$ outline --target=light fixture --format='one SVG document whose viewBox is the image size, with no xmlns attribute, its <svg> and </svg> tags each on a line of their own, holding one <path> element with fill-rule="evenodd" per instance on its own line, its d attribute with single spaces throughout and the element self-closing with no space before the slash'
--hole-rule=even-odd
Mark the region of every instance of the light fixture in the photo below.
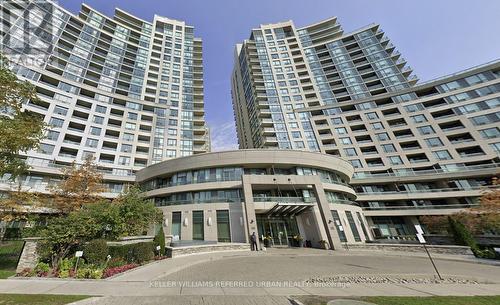
<svg viewBox="0 0 500 305">
<path fill-rule="evenodd" d="M 210 217 L 208 217 L 207 221 L 207 225 L 210 226 L 212 226 L 212 218 Z"/>
<path fill-rule="evenodd" d="M 188 225 L 188 220 L 187 216 L 184 220 L 184 226 L 187 227 Z"/>
<path fill-rule="evenodd" d="M 164 223 L 165 227 L 168 227 L 169 222 L 167 217 L 166 219 L 165 217 Z"/>
</svg>

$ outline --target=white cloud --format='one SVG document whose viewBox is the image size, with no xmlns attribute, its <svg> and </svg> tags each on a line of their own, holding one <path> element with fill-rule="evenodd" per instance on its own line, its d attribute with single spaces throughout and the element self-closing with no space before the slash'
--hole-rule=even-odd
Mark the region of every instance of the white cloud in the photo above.
<svg viewBox="0 0 500 305">
<path fill-rule="evenodd" d="M 210 126 L 211 138 L 211 143 L 212 151 L 218 151 L 233 150 L 238 149 L 238 146 L 236 133 L 236 129 L 234 121 L 229 121 L 222 124 L 216 126 L 212 125 Z"/>
</svg>

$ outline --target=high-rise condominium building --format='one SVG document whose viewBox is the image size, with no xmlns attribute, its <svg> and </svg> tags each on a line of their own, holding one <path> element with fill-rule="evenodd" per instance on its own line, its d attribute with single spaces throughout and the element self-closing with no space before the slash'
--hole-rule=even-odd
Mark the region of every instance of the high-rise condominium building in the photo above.
<svg viewBox="0 0 500 305">
<path fill-rule="evenodd" d="M 110 18 L 83 4 L 79 15 L 74 15 L 50 1 L 26 1 L 0 1 L 0 18 L 1 52 L 12 60 L 12 69 L 20 78 L 35 85 L 40 101 L 26 101 L 25 110 L 40 114 L 49 127 L 45 138 L 37 151 L 26 153 L 27 163 L 32 166 L 29 175 L 21 178 L 25 185 L 37 191 L 43 191 L 47 185 L 57 182 L 60 168 L 83 160 L 89 155 L 93 156 L 104 174 L 109 196 L 121 192 L 125 183 L 135 181 L 135 171 L 167 159 L 201 153 L 209 151 L 208 133 L 204 118 L 202 40 L 194 37 L 194 28 L 182 22 L 155 15 L 151 23 L 117 9 L 114 17 Z"/>
<path fill-rule="evenodd" d="M 378 25 L 371 25 L 345 35 L 335 17 L 303 28 L 296 28 L 292 21 L 263 25 L 251 32 L 250 38 L 236 46 L 234 68 L 232 78 L 232 98 L 240 148 L 261 148 L 307 150 L 341 157 L 349 161 L 355 168 L 353 183 L 357 193 L 357 202 L 363 209 L 375 237 L 398 237 L 414 234 L 414 226 L 422 215 L 446 215 L 477 204 L 482 188 L 490 186 L 492 177 L 499 174 L 498 166 L 500 147 L 500 60 L 435 80 L 419 84 L 412 71 Z"/>
</svg>

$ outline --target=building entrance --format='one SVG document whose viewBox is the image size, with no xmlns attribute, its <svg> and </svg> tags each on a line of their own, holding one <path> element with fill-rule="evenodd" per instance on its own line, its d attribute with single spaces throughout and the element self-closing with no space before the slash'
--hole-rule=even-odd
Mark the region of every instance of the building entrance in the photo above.
<svg viewBox="0 0 500 305">
<path fill-rule="evenodd" d="M 295 216 L 282 217 L 276 216 L 271 217 L 262 215 L 263 216 L 257 215 L 257 225 L 259 238 L 261 242 L 267 247 L 287 247 L 295 245 L 294 242 L 294 236 L 299 235 L 299 232 Z"/>
</svg>

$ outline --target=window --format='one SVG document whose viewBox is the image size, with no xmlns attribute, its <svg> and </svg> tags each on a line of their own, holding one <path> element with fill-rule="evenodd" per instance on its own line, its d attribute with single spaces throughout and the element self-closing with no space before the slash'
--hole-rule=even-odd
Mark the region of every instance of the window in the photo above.
<svg viewBox="0 0 500 305">
<path fill-rule="evenodd" d="M 348 145 L 352 144 L 352 142 L 351 138 L 347 137 L 343 137 L 345 138 L 340 138 L 340 139 L 342 143 L 343 144 Z"/>
<path fill-rule="evenodd" d="M 439 150 L 441 151 L 437 151 L 433 152 L 434 156 L 439 160 L 447 160 L 451 159 L 451 157 L 450 153 L 446 150 Z"/>
<path fill-rule="evenodd" d="M 172 158 L 176 157 L 176 150 L 167 150 L 166 153 L 167 153 L 167 157 Z"/>
<path fill-rule="evenodd" d="M 305 145 L 303 141 L 296 141 L 294 142 L 295 148 L 300 149 L 305 148 Z"/>
<path fill-rule="evenodd" d="M 340 128 L 335 128 L 336 133 L 339 134 L 346 134 L 347 132 L 346 128 L 342 127 L 338 127 Z"/>
<path fill-rule="evenodd" d="M 299 138 L 301 138 L 301 134 L 300 131 L 292 131 L 292 137 L 296 139 Z"/>
<path fill-rule="evenodd" d="M 216 211 L 217 223 L 217 232 L 218 242 L 231 242 L 230 225 L 229 210 L 218 210 Z"/>
<path fill-rule="evenodd" d="M 383 129 L 383 127 L 382 123 L 378 122 L 374 123 L 371 124 L 373 129 L 375 130 L 379 130 Z"/>
<path fill-rule="evenodd" d="M 103 106 L 98 105 L 97 104 L 96 109 L 95 111 L 99 113 L 106 113 L 107 108 Z"/>
<path fill-rule="evenodd" d="M 54 113 L 60 115 L 65 116 L 67 114 L 68 110 L 68 108 L 63 107 L 59 106 L 55 106 Z"/>
<path fill-rule="evenodd" d="M 55 127 L 59 128 L 63 126 L 64 121 L 63 119 L 55 118 L 51 118 L 49 122 L 49 124 L 51 127 Z"/>
<path fill-rule="evenodd" d="M 136 128 L 136 124 L 132 123 L 126 123 L 125 126 L 126 129 L 129 130 L 135 130 Z"/>
<path fill-rule="evenodd" d="M 400 156 L 390 156 L 389 159 L 391 164 L 394 165 L 398 165 L 403 164 L 403 162 Z"/>
<path fill-rule="evenodd" d="M 86 141 L 86 146 L 88 147 L 97 148 L 98 144 L 99 141 L 97 139 L 93 139 L 89 138 Z"/>
<path fill-rule="evenodd" d="M 119 165 L 129 165 L 130 163 L 130 157 L 120 156 L 118 162 Z"/>
<path fill-rule="evenodd" d="M 104 120 L 104 118 L 99 116 L 94 116 L 93 118 L 93 122 L 97 124 L 103 124 Z"/>
<path fill-rule="evenodd" d="M 391 153 L 396 151 L 396 150 L 393 144 L 386 144 L 382 145 L 383 148 L 386 153 Z"/>
<path fill-rule="evenodd" d="M 124 133 L 123 136 L 123 140 L 126 141 L 133 141 L 134 139 L 134 135 L 129 133 Z"/>
<path fill-rule="evenodd" d="M 363 167 L 361 161 L 358 159 L 354 159 L 356 160 L 349 160 L 349 161 L 354 168 L 361 168 Z"/>
<path fill-rule="evenodd" d="M 429 147 L 434 147 L 443 146 L 443 144 L 441 140 L 439 138 L 435 137 L 436 138 L 431 138 L 425 139 L 426 142 Z"/>
<path fill-rule="evenodd" d="M 341 220 L 337 211 L 336 210 L 332 210 L 331 212 L 332 216 L 333 219 L 341 242 L 347 242 L 347 239 L 345 234 L 344 229 L 342 225 Z"/>
<path fill-rule="evenodd" d="M 427 120 L 425 116 L 425 115 L 420 114 L 422 115 L 416 115 L 411 117 L 414 122 L 417 123 L 427 122 Z"/>
<path fill-rule="evenodd" d="M 136 120 L 137 120 L 138 116 L 138 115 L 137 113 L 129 112 L 127 117 L 129 118 L 127 119 Z"/>
<path fill-rule="evenodd" d="M 498 112 L 496 113 L 486 114 L 484 115 L 473 117 L 471 119 L 474 125 L 479 126 L 477 125 L 482 125 L 491 123 L 495 123 L 500 121 L 500 112 Z"/>
<path fill-rule="evenodd" d="M 356 150 L 353 148 L 348 148 L 344 149 L 344 150 L 347 156 L 357 156 Z"/>
<path fill-rule="evenodd" d="M 341 125 L 343 123 L 342 118 L 338 117 L 336 118 L 332 118 L 332 120 L 331 120 L 333 125 Z"/>
<path fill-rule="evenodd" d="M 192 214 L 192 223 L 193 230 L 192 239 L 195 240 L 204 240 L 204 218 L 203 211 L 193 211 Z"/>
<path fill-rule="evenodd" d="M 172 212 L 172 225 L 171 232 L 173 236 L 180 240 L 181 238 L 181 228 L 182 222 L 181 217 L 182 219 L 181 212 Z"/>
<path fill-rule="evenodd" d="M 101 133 L 101 128 L 95 127 L 91 127 L 90 130 L 90 134 L 92 135 L 99 136 Z"/>
<path fill-rule="evenodd" d="M 435 132 L 433 128 L 429 125 L 420 127 L 417 128 L 419 132 L 421 135 L 434 134 Z"/>
<path fill-rule="evenodd" d="M 49 130 L 46 137 L 48 140 L 57 141 L 60 133 L 56 131 Z"/>
<path fill-rule="evenodd" d="M 493 151 L 497 152 L 495 153 L 500 153 L 500 142 L 496 142 L 498 143 L 493 143 L 489 144 Z"/>
<path fill-rule="evenodd" d="M 370 120 L 378 119 L 378 116 L 376 112 L 368 112 L 370 113 L 366 113 L 366 117 Z"/>
<path fill-rule="evenodd" d="M 42 154 L 47 154 L 49 155 L 53 153 L 55 146 L 53 145 L 43 143 L 39 145 L 38 152 Z"/>
<path fill-rule="evenodd" d="M 349 211 L 345 211 L 349 224 L 355 240 L 356 242 L 360 242 L 361 240 L 357 227 L 351 212 Z"/>
<path fill-rule="evenodd" d="M 132 145 L 126 144 L 122 144 L 121 147 L 121 152 L 125 152 L 129 153 L 132 152 Z"/>
<path fill-rule="evenodd" d="M 487 139 L 496 138 L 500 137 L 500 129 L 497 127 L 492 127 L 494 128 L 483 129 L 485 130 L 480 130 L 480 133 L 483 138 Z"/>
<path fill-rule="evenodd" d="M 384 133 L 378 133 L 376 134 L 377 138 L 379 141 L 383 141 L 390 140 L 390 139 L 387 133 L 383 132 Z"/>
</svg>

